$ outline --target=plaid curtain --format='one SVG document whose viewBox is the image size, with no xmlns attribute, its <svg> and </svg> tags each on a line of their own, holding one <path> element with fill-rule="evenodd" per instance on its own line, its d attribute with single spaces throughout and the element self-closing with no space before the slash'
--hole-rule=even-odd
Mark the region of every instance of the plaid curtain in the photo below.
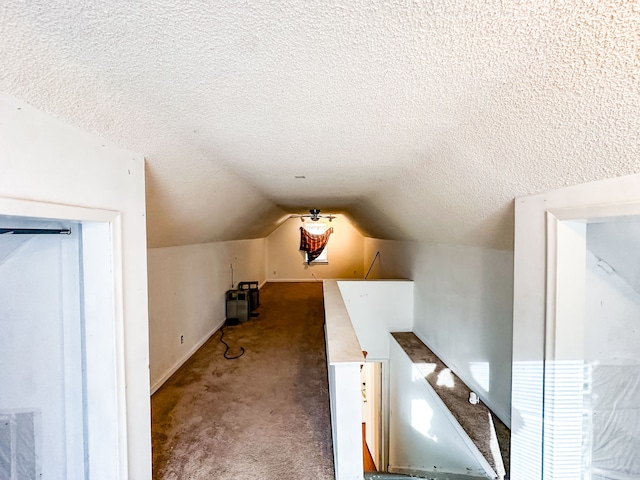
<svg viewBox="0 0 640 480">
<path fill-rule="evenodd" d="M 325 233 L 319 234 L 313 234 L 308 232 L 304 227 L 300 227 L 301 237 L 299 250 L 307 251 L 307 262 L 310 263 L 316 259 L 321 253 L 327 244 L 330 236 L 333 232 L 333 228 L 329 228 Z"/>
</svg>

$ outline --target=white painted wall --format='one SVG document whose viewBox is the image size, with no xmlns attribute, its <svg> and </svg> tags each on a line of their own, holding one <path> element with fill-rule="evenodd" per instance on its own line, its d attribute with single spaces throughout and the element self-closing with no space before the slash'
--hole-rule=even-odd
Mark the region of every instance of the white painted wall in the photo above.
<svg viewBox="0 0 640 480">
<path fill-rule="evenodd" d="M 389 358 L 389 333 L 413 331 L 413 300 L 414 286 L 413 282 L 400 280 L 392 281 L 377 280 L 373 281 L 354 281 L 337 281 L 346 308 L 362 349 L 368 352 L 367 360 L 381 360 Z"/>
<path fill-rule="evenodd" d="M 416 259 L 417 265 L 414 278 L 416 284 L 414 332 L 473 390 L 477 393 L 486 405 L 509 426 L 510 420 L 512 309 L 512 273 L 513 269 L 512 252 L 469 247 L 420 245 Z"/>
<path fill-rule="evenodd" d="M 233 269 L 233 289 L 242 281 L 259 281 L 261 286 L 265 280 L 265 239 L 255 239 L 150 249 L 148 253 L 149 283 L 149 330 L 151 389 L 152 393 L 223 324 L 225 319 L 225 292 L 232 288 L 232 265 Z"/>
<path fill-rule="evenodd" d="M 640 475 L 640 459 L 637 454 L 640 448 L 640 354 L 640 294 L 615 272 L 608 272 L 598 266 L 598 259 L 588 250 L 586 265 L 586 316 L 584 327 L 584 358 L 586 365 L 588 394 L 585 398 L 585 410 L 592 412 L 586 419 L 583 451 L 589 452 L 582 460 L 583 469 L 589 468 L 593 471 L 606 472 L 611 478 Z M 602 224 L 587 225 L 587 246 L 589 246 L 590 229 Z"/>
<path fill-rule="evenodd" d="M 116 308 L 124 320 L 123 331 L 120 332 L 124 358 L 119 359 L 118 374 L 123 376 L 128 388 L 121 393 L 123 399 L 122 412 L 126 417 L 126 434 L 121 445 L 127 454 L 129 479 L 151 479 L 151 450 L 150 427 L 146 240 L 144 181 L 144 162 L 142 156 L 115 146 L 104 140 L 67 125 L 7 95 L 0 95 L 0 198 L 18 199 L 114 211 L 120 214 L 114 239 L 117 256 L 114 262 L 116 282 Z"/>
<path fill-rule="evenodd" d="M 375 422 L 367 418 L 367 436 L 370 440 L 378 431 L 384 439 L 381 445 L 370 443 L 376 464 L 384 469 L 388 461 L 389 396 L 389 332 L 402 331 L 411 331 L 413 326 L 413 298 L 414 286 L 412 281 L 402 280 L 350 280 L 335 282 L 339 289 L 342 303 L 345 308 L 361 349 L 367 352 L 366 361 L 371 362 L 380 362 L 385 366 L 380 367 L 382 376 L 375 383 L 375 387 L 368 392 L 378 397 L 368 399 L 377 406 Z"/>
<path fill-rule="evenodd" d="M 337 215 L 332 222 L 322 220 L 329 226 L 334 228 L 334 232 L 330 237 L 328 244 L 328 264 L 319 264 L 305 265 L 305 253 L 299 250 L 300 240 L 300 227 L 303 225 L 299 218 L 291 218 L 285 221 L 267 237 L 267 280 L 272 281 L 309 281 L 333 278 L 363 278 L 364 242 L 364 237 L 349 221 L 344 215 Z"/>
<path fill-rule="evenodd" d="M 368 264 L 378 250 L 381 254 L 368 278 L 407 278 L 414 281 L 414 331 L 472 390 L 476 391 L 486 405 L 508 425 L 510 424 L 513 269 L 512 252 L 461 246 L 431 245 L 421 243 L 381 240 L 365 238 L 365 250 Z"/>
<path fill-rule="evenodd" d="M 360 403 L 361 396 L 360 387 L 360 363 L 336 362 L 328 364 L 328 377 L 334 460 L 334 471 L 336 480 L 362 480 L 363 476 L 362 418 Z"/>
<path fill-rule="evenodd" d="M 637 292 L 640 292 L 640 249 L 636 247 L 640 238 L 640 216 L 626 216 L 588 224 L 588 248 L 598 257 L 604 259 L 627 284 Z"/>
<path fill-rule="evenodd" d="M 414 265 L 413 262 L 415 251 L 419 245 L 417 242 L 386 240 L 365 237 L 364 244 L 364 267 L 365 275 L 369 272 L 368 279 L 408 279 L 412 278 Z M 376 260 L 375 257 L 377 252 L 381 253 Z"/>
<path fill-rule="evenodd" d="M 336 280 L 324 280 L 323 291 L 325 315 L 325 339 L 326 347 L 334 461 L 334 469 L 336 480 L 361 480 L 363 476 L 362 423 L 360 380 L 360 368 L 364 361 L 362 350 Z"/>
<path fill-rule="evenodd" d="M 597 362 L 609 365 L 640 365 L 640 293 L 636 291 L 614 271 L 610 273 L 597 266 L 598 260 L 591 252 L 587 250 L 586 267 L 586 318 L 584 330 L 584 359 L 588 362 Z M 587 247 L 589 244 L 590 224 L 587 228 Z"/>
</svg>

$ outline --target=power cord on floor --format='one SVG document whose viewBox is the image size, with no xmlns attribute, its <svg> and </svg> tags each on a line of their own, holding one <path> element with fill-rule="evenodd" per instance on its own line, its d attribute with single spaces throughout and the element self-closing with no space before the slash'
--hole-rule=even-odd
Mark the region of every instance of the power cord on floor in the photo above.
<svg viewBox="0 0 640 480">
<path fill-rule="evenodd" d="M 235 356 L 228 356 L 227 354 L 230 348 L 230 346 L 223 340 L 224 334 L 224 330 L 225 326 L 223 325 L 221 328 L 221 333 L 220 342 L 224 344 L 226 347 L 226 349 L 223 355 L 225 359 L 229 359 L 228 360 L 240 358 L 245 352 L 244 348 L 240 346 L 241 352 L 239 355 Z"/>
</svg>

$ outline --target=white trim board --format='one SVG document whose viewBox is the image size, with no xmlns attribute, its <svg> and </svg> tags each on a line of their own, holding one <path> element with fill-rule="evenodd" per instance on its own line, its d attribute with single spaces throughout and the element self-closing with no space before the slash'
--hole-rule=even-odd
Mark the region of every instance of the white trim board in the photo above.
<svg viewBox="0 0 640 480">
<path fill-rule="evenodd" d="M 640 204 L 640 174 L 627 176 L 573 186 L 517 198 L 515 204 L 514 292 L 512 382 L 512 419 L 526 418 L 527 422 L 512 430 L 511 451 L 511 477 L 525 480 L 538 480 L 542 478 L 552 478 L 543 469 L 543 416 L 544 397 L 543 366 L 549 351 L 547 325 L 547 309 L 556 306 L 548 303 L 548 279 L 551 272 L 547 272 L 548 261 L 553 266 L 556 262 L 549 256 L 554 255 L 555 245 L 548 246 L 547 228 L 549 219 L 548 212 L 559 220 L 588 219 L 594 216 L 627 214 L 635 212 L 635 204 Z M 552 226 L 558 222 L 552 221 Z"/>
<path fill-rule="evenodd" d="M 314 283 L 312 282 L 322 283 L 324 279 L 318 279 L 310 278 L 312 279 L 306 278 L 302 278 L 304 279 L 267 279 L 266 282 L 279 283 Z"/>
<path fill-rule="evenodd" d="M 85 463 L 79 467 L 99 478 L 103 475 L 124 479 L 128 478 L 129 464 L 127 429 L 128 425 L 125 334 L 125 315 L 123 303 L 122 229 L 120 212 L 96 208 L 0 197 L 0 215 L 23 218 L 53 219 L 76 222 L 83 226 L 80 230 L 81 239 L 78 248 L 82 255 L 83 273 L 75 266 L 77 279 L 83 285 L 73 294 L 84 298 L 78 306 L 85 330 L 81 335 L 86 344 L 84 381 L 85 387 L 84 423 L 88 433 L 88 448 Z M 69 362 L 67 348 L 65 344 L 65 362 Z M 79 466 L 74 463 L 68 466 L 74 469 Z M 72 312 L 64 310 L 65 317 Z M 65 288 L 73 287 L 70 282 Z"/>
</svg>

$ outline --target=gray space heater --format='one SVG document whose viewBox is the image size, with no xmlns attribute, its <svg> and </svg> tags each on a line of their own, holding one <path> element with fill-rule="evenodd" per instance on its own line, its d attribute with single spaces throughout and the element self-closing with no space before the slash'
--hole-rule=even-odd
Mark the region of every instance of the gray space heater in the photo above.
<svg viewBox="0 0 640 480">
<path fill-rule="evenodd" d="M 235 319 L 241 323 L 248 321 L 250 312 L 250 300 L 248 291 L 234 290 L 228 290 L 226 293 L 226 319 L 228 323 L 231 319 Z"/>
<path fill-rule="evenodd" d="M 250 312 L 252 312 L 259 307 L 259 281 L 249 281 L 247 282 L 239 282 L 238 286 L 238 290 L 243 291 L 248 293 L 249 297 L 249 304 Z"/>
</svg>

